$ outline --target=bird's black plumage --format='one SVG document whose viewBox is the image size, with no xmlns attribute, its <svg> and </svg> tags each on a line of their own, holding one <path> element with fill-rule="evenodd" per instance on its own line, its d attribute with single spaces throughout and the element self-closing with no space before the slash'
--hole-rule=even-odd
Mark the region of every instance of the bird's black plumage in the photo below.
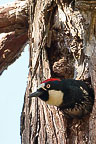
<svg viewBox="0 0 96 144">
<path fill-rule="evenodd" d="M 81 117 L 85 115 L 86 115 L 92 111 L 92 109 L 94 102 L 94 93 L 93 89 L 89 87 L 86 83 L 80 80 L 66 79 L 68 80 L 64 80 L 60 81 L 64 84 L 62 84 L 63 86 L 62 90 L 64 93 L 63 101 L 62 106 L 61 104 L 59 108 L 62 110 L 64 110 L 64 112 L 68 115 L 72 117 Z"/>
</svg>

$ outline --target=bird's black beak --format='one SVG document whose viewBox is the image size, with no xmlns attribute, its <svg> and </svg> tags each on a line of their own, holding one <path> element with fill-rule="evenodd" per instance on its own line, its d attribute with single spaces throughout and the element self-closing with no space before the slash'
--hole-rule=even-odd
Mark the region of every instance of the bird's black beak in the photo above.
<svg viewBox="0 0 96 144">
<path fill-rule="evenodd" d="M 29 95 L 29 98 L 36 97 L 40 97 L 38 96 L 42 95 L 42 91 L 37 90 L 37 91 Z"/>
</svg>

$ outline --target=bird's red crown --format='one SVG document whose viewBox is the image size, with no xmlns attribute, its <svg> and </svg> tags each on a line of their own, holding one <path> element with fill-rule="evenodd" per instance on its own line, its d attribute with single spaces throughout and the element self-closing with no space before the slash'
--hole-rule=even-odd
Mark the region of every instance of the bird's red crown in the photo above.
<svg viewBox="0 0 96 144">
<path fill-rule="evenodd" d="M 45 83 L 49 81 L 62 81 L 59 79 L 55 78 L 51 78 L 46 80 L 42 82 L 40 82 L 42 83 L 40 84 Z"/>
</svg>

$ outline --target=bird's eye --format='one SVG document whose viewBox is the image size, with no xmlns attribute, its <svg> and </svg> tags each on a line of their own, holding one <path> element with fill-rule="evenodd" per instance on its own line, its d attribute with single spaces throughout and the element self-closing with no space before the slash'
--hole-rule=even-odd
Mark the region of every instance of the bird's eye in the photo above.
<svg viewBox="0 0 96 144">
<path fill-rule="evenodd" d="M 50 88 L 51 86 L 52 85 L 48 84 L 47 83 L 46 88 Z"/>
</svg>

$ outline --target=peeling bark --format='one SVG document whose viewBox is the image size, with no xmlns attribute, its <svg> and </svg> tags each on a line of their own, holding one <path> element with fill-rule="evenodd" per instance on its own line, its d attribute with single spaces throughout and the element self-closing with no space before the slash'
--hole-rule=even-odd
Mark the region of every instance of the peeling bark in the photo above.
<svg viewBox="0 0 96 144">
<path fill-rule="evenodd" d="M 12 4 L 0 7 L 0 73 L 1 75 L 3 71 L 19 57 L 24 48 L 24 46 L 28 40 L 28 12 L 27 1 L 18 1 Z"/>
</svg>

